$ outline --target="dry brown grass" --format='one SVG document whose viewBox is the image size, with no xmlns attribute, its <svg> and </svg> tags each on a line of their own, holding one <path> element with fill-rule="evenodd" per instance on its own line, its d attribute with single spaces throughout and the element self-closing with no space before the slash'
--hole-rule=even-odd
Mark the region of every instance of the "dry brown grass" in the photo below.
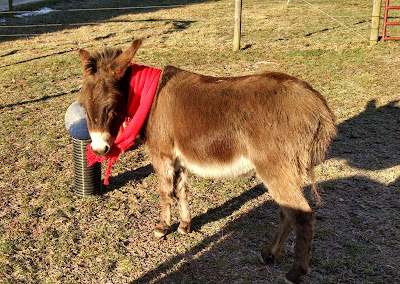
<svg viewBox="0 0 400 284">
<path fill-rule="evenodd" d="M 268 70 L 285 72 L 308 81 L 325 96 L 337 117 L 339 133 L 326 162 L 316 169 L 317 177 L 321 185 L 326 208 L 316 210 L 318 217 L 310 271 L 305 283 L 398 283 L 400 279 L 398 268 L 400 261 L 399 190 L 400 157 L 399 42 L 389 42 L 370 47 L 367 42 L 300 0 L 287 5 L 285 1 L 244 1 L 243 20 L 243 45 L 246 49 L 235 53 L 231 51 L 231 37 L 233 26 L 233 1 L 217 1 L 185 1 L 189 6 L 170 9 L 120 11 L 55 15 L 21 20 L 6 18 L 7 24 L 63 22 L 71 23 L 98 22 L 98 24 L 73 27 L 28 29 L 23 31 L 39 33 L 38 37 L 3 39 L 0 52 L 0 237 L 0 282 L 6 282 L 195 283 L 276 283 L 288 269 L 293 259 L 294 237 L 290 237 L 280 260 L 274 265 L 266 267 L 260 265 L 255 254 L 272 236 L 276 229 L 278 220 L 277 208 L 257 179 L 252 177 L 229 181 L 212 181 L 191 177 L 192 207 L 194 232 L 184 237 L 172 232 L 164 241 L 154 240 L 151 234 L 159 213 L 156 179 L 143 148 L 127 153 L 115 165 L 107 192 L 100 196 L 79 198 L 73 194 L 72 144 L 64 126 L 64 111 L 76 98 L 76 92 L 81 80 L 77 48 L 99 49 L 104 45 L 125 47 L 136 36 L 146 40 L 135 61 L 160 68 L 168 64 L 210 75 L 244 75 Z M 368 39 L 371 1 L 323 1 L 311 1 Z M 93 1 L 65 2 L 44 2 L 54 8 L 93 6 Z M 133 6 L 127 1 L 118 1 L 117 6 Z M 100 6 L 110 5 L 108 1 L 95 1 Z M 3 33 L 21 31 L 1 28 Z"/>
</svg>

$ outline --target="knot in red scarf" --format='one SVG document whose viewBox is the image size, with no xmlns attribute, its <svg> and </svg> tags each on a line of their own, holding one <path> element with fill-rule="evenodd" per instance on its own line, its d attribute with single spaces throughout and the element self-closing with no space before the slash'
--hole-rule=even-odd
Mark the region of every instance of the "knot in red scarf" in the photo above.
<svg viewBox="0 0 400 284">
<path fill-rule="evenodd" d="M 155 68 L 139 65 L 133 63 L 131 67 L 131 76 L 130 85 L 127 103 L 128 109 L 127 116 L 124 122 L 120 127 L 118 135 L 108 155 L 104 157 L 99 157 L 93 153 L 89 144 L 87 147 L 87 166 L 89 167 L 98 162 L 103 162 L 109 159 L 104 181 L 105 186 L 109 184 L 109 177 L 113 163 L 117 160 L 120 153 L 126 151 L 134 145 L 134 140 L 142 127 L 146 119 L 152 103 L 158 84 L 159 78 L 161 74 L 161 70 Z"/>
</svg>

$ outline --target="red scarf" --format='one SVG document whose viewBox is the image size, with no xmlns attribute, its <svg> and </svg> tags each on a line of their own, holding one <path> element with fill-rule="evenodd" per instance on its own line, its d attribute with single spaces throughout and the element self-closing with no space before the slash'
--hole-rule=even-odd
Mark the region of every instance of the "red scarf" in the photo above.
<svg viewBox="0 0 400 284">
<path fill-rule="evenodd" d="M 159 78 L 161 74 L 161 70 L 150 67 L 134 64 L 132 64 L 130 85 L 127 104 L 128 108 L 127 116 L 124 122 L 121 126 L 118 134 L 108 155 L 104 157 L 99 157 L 93 153 L 89 144 L 87 147 L 87 166 L 89 167 L 98 162 L 102 162 L 109 160 L 104 182 L 105 186 L 109 184 L 109 177 L 113 163 L 117 160 L 120 153 L 125 151 L 134 145 L 134 141 L 147 117 L 149 111 L 158 85 Z"/>
</svg>

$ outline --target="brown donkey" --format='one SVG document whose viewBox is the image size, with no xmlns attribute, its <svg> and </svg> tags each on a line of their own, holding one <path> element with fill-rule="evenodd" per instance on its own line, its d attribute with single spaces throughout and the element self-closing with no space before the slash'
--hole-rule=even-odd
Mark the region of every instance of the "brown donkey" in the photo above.
<svg viewBox="0 0 400 284">
<path fill-rule="evenodd" d="M 308 272 L 315 219 L 314 214 L 303 194 L 303 187 L 312 176 L 313 167 L 322 162 L 331 140 L 336 132 L 334 117 L 323 97 L 305 82 L 285 74 L 272 72 L 248 76 L 227 78 L 204 76 L 168 66 L 162 72 L 149 114 L 140 132 L 158 178 L 161 203 L 161 219 L 154 232 L 157 237 L 165 236 L 171 225 L 171 206 L 174 196 L 179 199 L 180 217 L 179 233 L 185 234 L 190 231 L 191 217 L 188 206 L 187 171 L 209 178 L 232 178 L 255 171 L 266 186 L 271 196 L 280 206 L 280 225 L 271 243 L 261 254 L 265 263 L 271 263 L 278 257 L 289 233 L 294 229 L 296 236 L 294 264 L 286 275 L 286 282 L 300 283 L 300 278 Z M 119 125 L 123 122 L 127 107 L 126 99 L 132 60 L 142 41 L 136 39 L 126 51 L 111 49 L 92 55 L 80 49 L 83 71 L 83 87 L 78 100 L 88 113 L 88 126 L 91 133 L 95 132 L 91 139 L 98 144 L 106 145 L 98 155 L 105 155 L 116 137 Z"/>
</svg>

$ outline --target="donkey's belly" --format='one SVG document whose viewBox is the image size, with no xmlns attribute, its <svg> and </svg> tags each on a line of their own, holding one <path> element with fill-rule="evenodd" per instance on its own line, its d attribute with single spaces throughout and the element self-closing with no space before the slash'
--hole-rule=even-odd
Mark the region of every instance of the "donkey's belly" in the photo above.
<svg viewBox="0 0 400 284">
<path fill-rule="evenodd" d="M 204 160 L 200 162 L 187 159 L 184 155 L 177 150 L 177 157 L 181 165 L 191 172 L 199 176 L 206 178 L 232 178 L 247 174 L 254 170 L 254 166 L 251 161 L 244 157 L 240 156 L 235 158 L 230 161 L 223 162 L 217 162 L 209 160 Z"/>
</svg>

